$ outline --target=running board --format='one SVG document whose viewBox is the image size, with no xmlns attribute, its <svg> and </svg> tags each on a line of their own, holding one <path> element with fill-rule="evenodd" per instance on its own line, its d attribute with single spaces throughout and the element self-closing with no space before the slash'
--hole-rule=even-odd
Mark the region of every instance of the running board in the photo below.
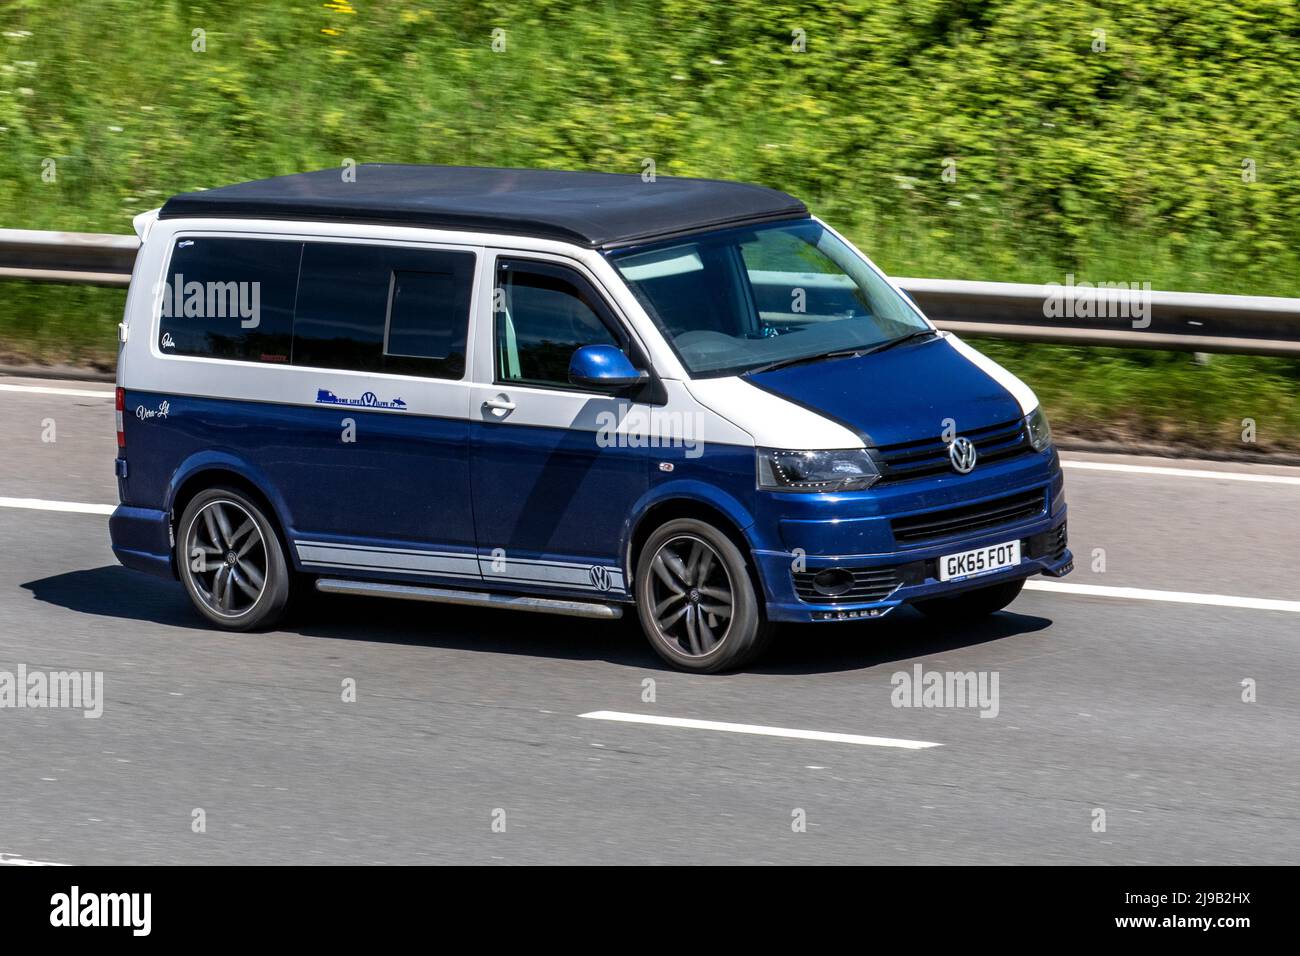
<svg viewBox="0 0 1300 956">
<path fill-rule="evenodd" d="M 601 619 L 620 619 L 623 614 L 622 608 L 616 605 L 570 600 L 499 594 L 377 582 L 340 579 L 322 578 L 316 581 L 317 590 L 328 593 L 372 596 L 462 605 L 479 606 Z"/>
</svg>

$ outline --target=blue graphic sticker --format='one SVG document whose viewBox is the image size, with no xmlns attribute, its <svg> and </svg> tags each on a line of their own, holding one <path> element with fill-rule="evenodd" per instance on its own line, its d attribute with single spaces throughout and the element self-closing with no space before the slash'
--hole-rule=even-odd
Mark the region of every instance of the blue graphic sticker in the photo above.
<svg viewBox="0 0 1300 956">
<path fill-rule="evenodd" d="M 407 410 L 407 405 L 400 397 L 387 401 L 380 401 L 374 392 L 367 391 L 358 398 L 340 398 L 328 389 L 320 388 L 317 395 L 316 403 L 322 404 L 382 409 Z"/>
</svg>

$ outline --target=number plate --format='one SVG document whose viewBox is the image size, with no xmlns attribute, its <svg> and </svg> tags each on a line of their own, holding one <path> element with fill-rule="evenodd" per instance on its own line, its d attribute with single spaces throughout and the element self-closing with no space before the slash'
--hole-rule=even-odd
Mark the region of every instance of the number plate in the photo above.
<svg viewBox="0 0 1300 956">
<path fill-rule="evenodd" d="M 943 556 L 938 560 L 939 576 L 940 581 L 958 580 L 1016 566 L 1020 563 L 1020 540 L 1014 541 Z"/>
</svg>

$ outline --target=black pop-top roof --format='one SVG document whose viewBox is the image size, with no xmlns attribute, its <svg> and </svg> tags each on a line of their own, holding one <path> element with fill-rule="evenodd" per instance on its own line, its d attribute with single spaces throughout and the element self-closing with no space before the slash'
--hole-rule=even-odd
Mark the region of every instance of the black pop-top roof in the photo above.
<svg viewBox="0 0 1300 956">
<path fill-rule="evenodd" d="M 492 232 L 562 240 L 592 247 L 620 246 L 705 229 L 808 216 L 804 203 L 782 192 L 757 185 L 725 181 L 660 176 L 648 183 L 640 175 L 527 169 L 414 165 L 364 164 L 357 167 L 355 182 L 344 182 L 341 168 L 301 173 L 177 195 L 162 207 L 160 218 L 214 217 L 356 222 Z"/>
</svg>

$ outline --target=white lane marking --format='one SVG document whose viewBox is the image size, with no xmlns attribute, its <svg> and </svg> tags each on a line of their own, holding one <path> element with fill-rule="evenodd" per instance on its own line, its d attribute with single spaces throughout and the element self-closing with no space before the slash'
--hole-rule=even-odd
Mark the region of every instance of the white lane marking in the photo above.
<svg viewBox="0 0 1300 956">
<path fill-rule="evenodd" d="M 1214 479 L 1290 485 L 1300 485 L 1300 477 L 1279 475 L 1242 473 L 1208 470 L 1178 468 L 1062 459 L 1062 467 L 1090 470 L 1189 478 Z"/>
<path fill-rule="evenodd" d="M 0 383 L 0 391 L 9 391 L 28 392 L 38 394 L 44 394 L 63 395 L 77 397 L 102 398 L 112 400 L 115 396 L 114 391 L 97 391 L 82 389 Z"/>
<path fill-rule="evenodd" d="M 57 867 L 66 866 L 67 864 L 26 859 L 10 853 L 0 852 L 0 866 L 52 866 Z"/>
<path fill-rule="evenodd" d="M 1272 599 L 1111 586 L 1086 585 L 1055 581 L 1028 580 L 1025 585 L 1027 589 L 1084 596 L 1153 601 L 1300 613 L 1300 601 Z"/>
<path fill-rule="evenodd" d="M 765 726 L 607 711 L 597 711 L 578 715 L 583 718 L 691 729 L 698 729 L 840 743 L 910 749 L 922 749 L 941 746 L 937 743 L 922 741 Z"/>
<path fill-rule="evenodd" d="M 89 514 L 111 515 L 116 507 L 112 505 L 26 498 L 0 497 L 0 507 Z"/>
</svg>

